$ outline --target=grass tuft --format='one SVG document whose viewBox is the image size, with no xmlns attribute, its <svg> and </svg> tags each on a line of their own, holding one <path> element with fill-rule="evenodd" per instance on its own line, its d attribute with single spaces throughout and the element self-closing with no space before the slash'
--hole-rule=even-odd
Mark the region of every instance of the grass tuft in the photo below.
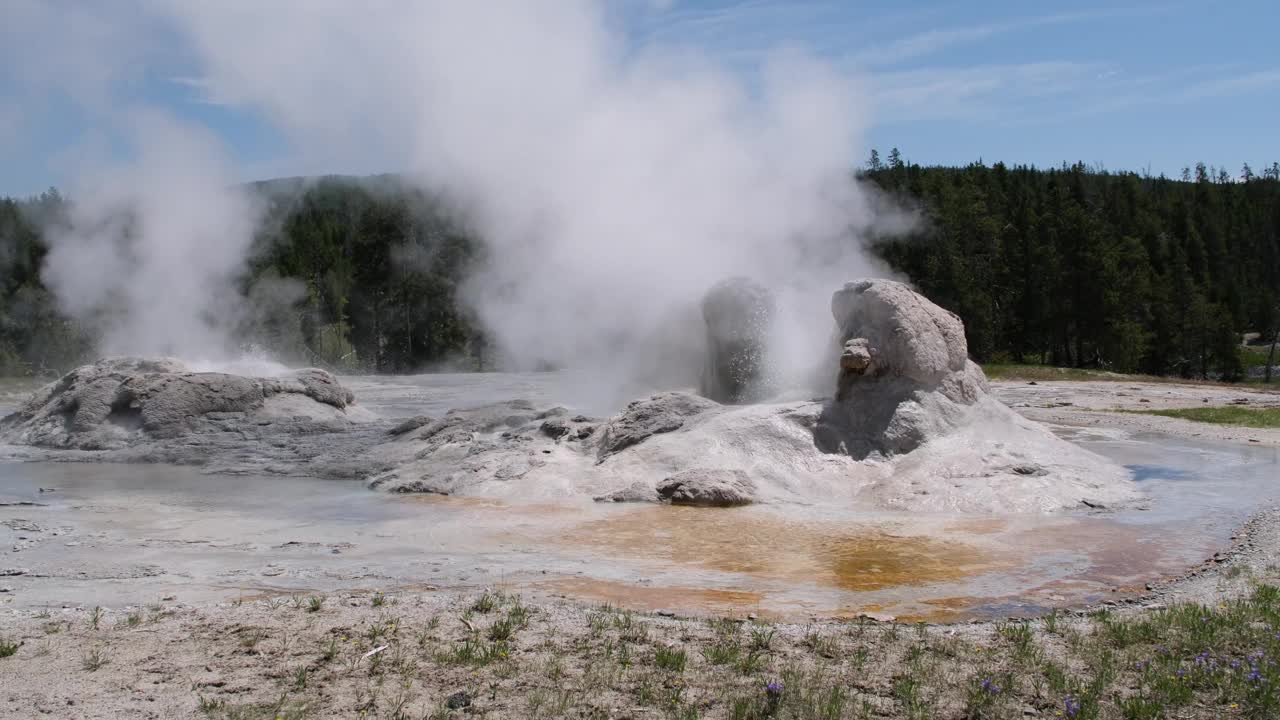
<svg viewBox="0 0 1280 720">
<path fill-rule="evenodd" d="M 1122 411 L 1132 414 L 1142 414 L 1183 419 L 1192 421 L 1215 424 L 1256 428 L 1280 428 L 1280 407 L 1257 408 L 1237 406 L 1225 406 L 1221 407 L 1204 407 L 1169 409 L 1137 410 L 1128 410 Z"/>
</svg>

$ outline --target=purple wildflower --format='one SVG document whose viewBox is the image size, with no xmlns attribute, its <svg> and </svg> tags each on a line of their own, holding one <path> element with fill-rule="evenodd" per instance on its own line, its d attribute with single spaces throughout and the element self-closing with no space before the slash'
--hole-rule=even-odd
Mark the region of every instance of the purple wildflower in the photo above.
<svg viewBox="0 0 1280 720">
<path fill-rule="evenodd" d="M 981 687 L 985 692 L 993 695 L 998 694 L 1002 691 L 1001 687 L 994 683 L 992 679 L 988 678 L 983 680 Z"/>
<path fill-rule="evenodd" d="M 1064 707 L 1065 713 L 1068 718 L 1075 718 L 1081 709 L 1080 703 L 1071 696 L 1067 696 L 1064 700 Z"/>
<path fill-rule="evenodd" d="M 783 683 L 779 681 L 771 681 L 766 686 L 766 693 L 772 698 L 776 698 L 780 696 L 783 691 L 784 687 Z"/>
<path fill-rule="evenodd" d="M 1259 682 L 1262 678 L 1261 674 L 1255 666 L 1251 671 L 1247 677 L 1247 680 L 1251 682 Z"/>
</svg>

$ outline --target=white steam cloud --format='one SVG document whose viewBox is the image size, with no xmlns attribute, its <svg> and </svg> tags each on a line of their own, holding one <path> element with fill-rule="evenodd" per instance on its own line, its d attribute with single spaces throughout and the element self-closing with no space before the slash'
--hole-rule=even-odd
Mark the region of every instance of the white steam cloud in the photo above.
<svg viewBox="0 0 1280 720">
<path fill-rule="evenodd" d="M 200 130 L 176 124 L 162 115 L 133 119 L 131 126 L 138 134 L 138 157 L 129 164 L 104 168 L 87 184 L 73 189 L 69 222 L 47 229 L 50 249 L 43 278 L 67 312 L 76 317 L 93 319 L 98 326 L 102 351 L 109 354 L 176 355 L 195 360 L 219 360 L 233 352 L 226 339 L 240 312 L 234 283 L 242 272 L 259 214 L 247 195 L 231 186 L 233 176 L 215 140 Z"/>
<path fill-rule="evenodd" d="M 222 361 L 237 354 L 228 336 L 243 311 L 235 284 L 243 272 L 260 210 L 237 183 L 238 175 L 218 139 L 203 125 L 183 119 L 137 92 L 154 63 L 168 57 L 172 49 L 153 40 L 164 35 L 164 19 L 128 2 L 117 5 L 58 1 L 10 0 L 0 12 L 0 62 L 8 76 L 0 84 L 14 91 L 12 107 L 31 117 L 58 117 L 63 106 L 75 106 L 88 124 L 51 162 L 71 178 L 67 216 L 55 218 L 44 230 L 50 246 L 42 276 L 64 311 L 80 319 L 95 333 L 103 354 L 178 355 L 197 362 Z"/>
<path fill-rule="evenodd" d="M 766 61 L 758 78 L 744 79 L 695 49 L 635 46 L 627 41 L 602 2 L 500 0 L 349 3 L 337 0 L 254 2 L 144 2 L 148 15 L 176 29 L 194 51 L 198 82 L 210 101 L 259 112 L 288 138 L 298 166 L 335 172 L 402 170 L 431 188 L 445 190 L 467 207 L 489 247 L 489 262 L 469 284 L 467 297 L 514 365 L 548 362 L 600 369 L 614 379 L 679 381 L 697 372 L 672 358 L 703 293 L 726 276 L 746 275 L 776 290 L 783 315 L 774 359 L 786 370 L 800 371 L 830 334 L 829 295 L 844 280 L 875 273 L 858 240 L 884 216 L 851 177 L 866 119 L 855 83 L 799 49 L 781 50 Z M 181 281 L 193 294 L 161 315 L 147 314 L 151 289 L 130 303 L 130 322 L 165 326 L 206 310 L 204 301 L 244 254 L 254 212 L 223 193 L 215 204 L 198 208 L 200 193 L 226 181 L 214 154 L 197 138 L 190 149 L 172 150 L 173 134 L 160 133 L 153 146 L 147 138 L 136 171 L 118 176 L 137 197 L 147 259 L 129 285 L 150 282 L 188 260 L 201 263 L 200 282 Z M 83 286 L 92 234 L 79 233 L 50 263 L 61 294 Z M 190 259 L 166 242 L 193 248 L 223 242 L 227 253 Z"/>
</svg>

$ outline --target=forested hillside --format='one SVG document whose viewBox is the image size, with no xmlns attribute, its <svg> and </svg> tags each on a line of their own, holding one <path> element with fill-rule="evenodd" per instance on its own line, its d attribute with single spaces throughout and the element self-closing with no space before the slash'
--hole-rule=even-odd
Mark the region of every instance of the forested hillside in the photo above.
<svg viewBox="0 0 1280 720">
<path fill-rule="evenodd" d="M 883 163 L 876 154 L 860 176 L 918 212 L 920 221 L 912 235 L 873 239 L 872 250 L 941 305 L 958 313 L 966 323 L 971 353 L 979 361 L 1029 362 L 1197 377 L 1239 378 L 1256 356 L 1241 352 L 1241 334 L 1254 331 L 1270 338 L 1280 322 L 1280 170 L 1274 163 L 1257 176 L 1247 168 L 1236 177 L 1200 165 L 1176 179 L 1097 171 L 1078 165 L 1047 170 L 976 163 L 965 168 L 927 167 L 902 162 L 896 149 Z M 446 201 L 389 177 L 276 180 L 249 186 L 267 207 L 241 291 L 247 302 L 234 332 L 243 344 L 261 346 L 289 360 L 360 371 L 405 372 L 447 363 L 482 370 L 492 366 L 484 333 L 459 300 L 459 286 L 485 247 Z M 46 248 L 40 230 L 64 213 L 67 200 L 53 190 L 35 199 L 0 201 L 0 373 L 50 375 L 92 355 L 95 327 L 63 317 L 39 278 Z"/>
<path fill-rule="evenodd" d="M 458 286 L 482 246 L 441 199 L 400 182 L 394 175 L 369 178 L 328 178 L 304 185 L 279 181 L 257 184 L 254 189 L 270 201 L 245 287 L 254 305 L 266 311 L 242 335 L 289 359 L 374 372 L 407 372 L 445 361 L 455 361 L 463 367 L 481 369 L 486 363 L 483 331 L 472 322 L 457 296 Z"/>
<path fill-rule="evenodd" d="M 916 236 L 878 241 L 874 250 L 936 302 L 958 313 L 965 322 L 971 354 L 981 362 L 996 359 L 1196 377 L 1219 375 L 1232 380 L 1242 374 L 1241 333 L 1275 331 L 1280 296 L 1280 168 L 1273 164 L 1259 177 L 1247 166 L 1237 179 L 1199 164 L 1177 180 L 1126 173 L 1091 172 L 1080 164 L 1049 170 L 976 164 L 963 168 L 925 167 L 901 162 L 895 149 L 884 164 L 874 155 L 866 175 L 887 191 L 917 204 L 925 220 Z"/>
</svg>

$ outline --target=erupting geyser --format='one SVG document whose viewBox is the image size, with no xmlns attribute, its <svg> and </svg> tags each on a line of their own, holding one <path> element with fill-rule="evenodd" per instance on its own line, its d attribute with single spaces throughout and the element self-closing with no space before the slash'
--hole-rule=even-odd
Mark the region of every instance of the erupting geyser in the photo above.
<svg viewBox="0 0 1280 720">
<path fill-rule="evenodd" d="M 758 401 L 766 397 L 771 388 L 767 370 L 767 345 L 772 321 L 776 312 L 775 298 L 767 288 L 746 278 L 733 278 L 717 284 L 702 300 L 702 313 L 707 329 L 708 352 L 699 390 L 702 395 L 721 403 L 737 403 Z"/>
</svg>

